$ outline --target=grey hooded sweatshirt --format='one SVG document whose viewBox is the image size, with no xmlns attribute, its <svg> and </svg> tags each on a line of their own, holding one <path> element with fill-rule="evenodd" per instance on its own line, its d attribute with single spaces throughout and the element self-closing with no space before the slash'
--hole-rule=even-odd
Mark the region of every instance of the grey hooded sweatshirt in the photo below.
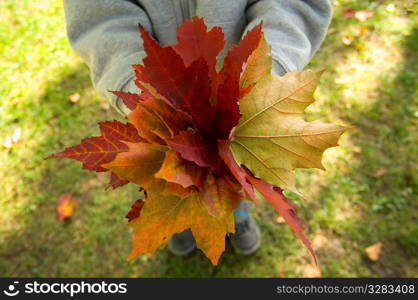
<svg viewBox="0 0 418 300">
<path fill-rule="evenodd" d="M 127 107 L 108 90 L 118 90 L 139 92 L 134 83 L 134 73 L 130 65 L 140 63 L 145 54 L 138 32 L 139 23 L 158 40 L 161 45 L 176 44 L 176 30 L 186 19 L 195 16 L 203 17 L 208 27 L 219 26 L 223 28 L 227 48 L 240 40 L 244 33 L 262 21 L 266 39 L 272 46 L 273 72 L 280 75 L 290 71 L 302 69 L 308 62 L 320 45 L 323 40 L 331 18 L 331 0 L 64 0 L 67 28 L 70 43 L 75 50 L 89 66 L 94 87 L 98 91 L 110 99 L 112 105 L 121 113 L 127 112 Z M 226 51 L 223 51 L 220 56 L 224 56 Z"/>
</svg>

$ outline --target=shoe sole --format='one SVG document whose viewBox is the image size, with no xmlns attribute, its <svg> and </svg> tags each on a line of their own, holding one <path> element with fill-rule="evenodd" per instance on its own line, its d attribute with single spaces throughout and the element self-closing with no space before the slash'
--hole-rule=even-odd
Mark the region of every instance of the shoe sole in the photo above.
<svg viewBox="0 0 418 300">
<path fill-rule="evenodd" d="M 259 237 L 257 241 L 251 248 L 243 249 L 236 246 L 231 242 L 232 245 L 235 251 L 240 254 L 246 256 L 254 254 L 258 249 L 260 247 L 261 241 L 261 234 L 260 230 L 258 226 L 256 226 L 255 229 L 256 233 L 258 236 Z"/>
<path fill-rule="evenodd" d="M 168 250 L 173 254 L 177 256 L 181 256 L 183 257 L 188 255 L 192 253 L 196 248 L 196 244 L 194 244 L 190 247 L 185 249 L 185 250 L 180 251 L 180 250 L 174 248 L 170 241 L 168 243 Z"/>
</svg>

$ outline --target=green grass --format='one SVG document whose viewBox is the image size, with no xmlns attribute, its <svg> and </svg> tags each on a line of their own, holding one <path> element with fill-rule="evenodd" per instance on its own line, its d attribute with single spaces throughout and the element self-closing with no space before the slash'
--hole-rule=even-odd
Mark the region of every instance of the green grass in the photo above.
<svg viewBox="0 0 418 300">
<path fill-rule="evenodd" d="M 219 266 L 214 268 L 200 251 L 185 259 L 172 256 L 164 248 L 151 255 L 144 255 L 129 263 L 124 260 L 130 250 L 130 236 L 124 217 L 136 195 L 135 187 L 128 187 L 105 193 L 106 177 L 83 171 L 78 163 L 64 160 L 44 161 L 45 156 L 98 132 L 96 121 L 120 118 L 91 87 L 88 70 L 69 46 L 66 38 L 63 10 L 59 1 L 23 1 L 2 0 L 0 4 L 1 23 L 0 28 L 0 142 L 20 127 L 23 137 L 10 149 L 0 145 L 0 276 L 45 276 L 222 277 L 275 277 L 308 276 L 309 255 L 285 224 L 276 224 L 276 214 L 267 204 L 253 211 L 262 229 L 263 243 L 256 255 L 249 257 L 238 256 L 229 247 L 222 257 Z M 307 232 L 318 254 L 323 276 L 333 277 L 340 276 L 418 276 L 417 178 L 418 156 L 417 138 L 418 96 L 418 21 L 416 16 L 397 7 L 391 10 L 390 1 L 341 1 L 335 1 L 335 15 L 325 42 L 310 64 L 311 68 L 327 68 L 317 93 L 318 102 L 308 109 L 307 119 L 323 119 L 352 126 L 351 130 L 342 137 L 341 146 L 327 151 L 323 160 L 328 172 L 305 170 L 297 172 L 298 186 L 310 199 L 305 201 L 299 200 L 301 207 L 298 211 L 307 226 Z M 55 217 L 55 207 L 58 197 L 65 192 L 72 192 L 79 203 L 75 216 L 68 222 L 58 222 Z M 365 22 L 344 18 L 342 13 L 345 8 L 371 9 L 376 13 Z M 369 261 L 363 249 L 377 242 L 383 243 L 382 254 L 377 262 Z M 355 38 L 351 45 L 344 45 L 341 40 L 342 35 L 351 35 Z M 67 98 L 74 93 L 80 93 L 80 102 L 73 104 Z M 380 169 L 384 170 L 384 176 L 373 176 Z"/>
</svg>

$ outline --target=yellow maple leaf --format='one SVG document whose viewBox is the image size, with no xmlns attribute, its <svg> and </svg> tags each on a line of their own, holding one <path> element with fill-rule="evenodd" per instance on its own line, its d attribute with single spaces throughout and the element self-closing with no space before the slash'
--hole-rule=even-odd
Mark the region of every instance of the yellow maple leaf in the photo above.
<svg viewBox="0 0 418 300">
<path fill-rule="evenodd" d="M 133 220 L 129 224 L 133 229 L 133 248 L 128 260 L 130 260 L 141 254 L 148 253 L 152 253 L 158 248 L 164 245 L 170 236 L 190 228 L 196 240 L 197 247 L 202 250 L 215 266 L 225 248 L 225 235 L 234 232 L 234 228 L 233 213 L 223 218 L 212 216 L 202 202 L 197 192 L 192 192 L 190 196 L 186 198 L 182 198 L 172 195 L 165 196 L 161 195 L 161 191 L 166 183 L 161 180 L 155 182 L 152 187 L 147 190 L 147 198 L 141 213 L 141 217 Z"/>
<path fill-rule="evenodd" d="M 57 218 L 61 221 L 71 218 L 74 215 L 77 204 L 77 203 L 72 197 L 72 193 L 67 193 L 60 196 L 57 207 L 56 206 Z"/>
<path fill-rule="evenodd" d="M 266 57 L 271 59 L 269 47 L 263 37 L 258 48 L 250 58 L 241 80 L 241 87 L 246 89 L 249 85 L 253 85 L 251 89 L 239 102 L 240 110 L 242 116 L 239 123 L 233 133 L 231 147 L 234 157 L 238 164 L 244 165 L 256 176 L 276 186 L 289 189 L 297 193 L 293 172 L 295 168 L 324 168 L 321 162 L 322 154 L 327 148 L 337 146 L 337 141 L 346 128 L 332 124 L 326 124 L 319 121 L 307 122 L 303 119 L 304 110 L 315 101 L 313 95 L 322 72 L 316 72 L 309 70 L 298 72 L 291 72 L 281 77 L 271 74 L 271 65 Z"/>
</svg>

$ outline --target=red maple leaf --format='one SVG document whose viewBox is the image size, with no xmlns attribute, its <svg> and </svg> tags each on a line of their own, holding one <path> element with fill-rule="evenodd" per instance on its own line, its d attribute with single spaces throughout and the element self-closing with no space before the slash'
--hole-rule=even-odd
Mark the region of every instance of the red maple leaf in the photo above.
<svg viewBox="0 0 418 300">
<path fill-rule="evenodd" d="M 111 161 L 116 157 L 116 154 L 128 150 L 128 147 L 121 141 L 128 141 L 128 140 L 136 142 L 142 140 L 139 136 L 134 127 L 130 124 L 121 123 L 117 121 L 112 122 L 106 122 L 100 123 L 101 132 L 102 136 L 96 137 L 86 138 L 81 141 L 80 145 L 68 148 L 62 152 L 50 156 L 47 158 L 60 158 L 64 157 L 73 159 L 82 162 L 84 168 L 91 171 L 104 172 L 108 170 L 100 166 Z"/>
</svg>

